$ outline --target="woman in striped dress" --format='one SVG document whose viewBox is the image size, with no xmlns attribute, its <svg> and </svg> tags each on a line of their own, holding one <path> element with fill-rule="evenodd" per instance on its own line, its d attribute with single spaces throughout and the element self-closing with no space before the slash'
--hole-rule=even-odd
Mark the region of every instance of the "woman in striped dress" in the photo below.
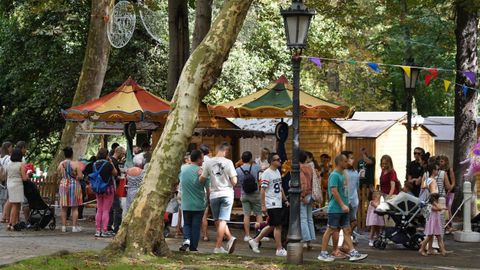
<svg viewBox="0 0 480 270">
<path fill-rule="evenodd" d="M 78 206 L 82 205 L 83 201 L 82 196 L 81 185 L 78 180 L 83 177 L 80 163 L 72 160 L 73 156 L 73 151 L 71 147 L 67 147 L 63 149 L 65 160 L 60 163 L 57 170 L 62 177 L 59 188 L 59 199 L 62 210 L 61 214 L 62 226 L 61 228 L 62 232 L 66 232 L 67 214 L 68 207 L 71 207 L 72 215 L 72 232 L 80 232 L 81 228 L 77 226 L 78 214 Z"/>
</svg>

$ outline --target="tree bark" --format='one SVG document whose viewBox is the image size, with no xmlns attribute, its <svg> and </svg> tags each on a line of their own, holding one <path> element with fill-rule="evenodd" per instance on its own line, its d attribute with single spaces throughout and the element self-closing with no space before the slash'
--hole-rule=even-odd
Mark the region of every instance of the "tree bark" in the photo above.
<svg viewBox="0 0 480 270">
<path fill-rule="evenodd" d="M 168 0 L 168 8 L 169 40 L 169 60 L 168 67 L 167 90 L 167 99 L 170 100 L 173 96 L 183 67 L 189 56 L 189 43 L 188 10 L 188 0 Z"/>
<path fill-rule="evenodd" d="M 192 44 L 192 52 L 198 46 L 207 34 L 210 29 L 212 17 L 212 8 L 213 0 L 196 0 L 195 9 L 196 13 Z"/>
<path fill-rule="evenodd" d="M 107 37 L 107 20 L 112 10 L 114 4 L 114 0 L 97 0 L 91 2 L 91 13 L 87 44 L 82 68 L 73 101 L 71 106 L 76 106 L 99 97 L 107 68 L 111 47 Z M 85 153 L 89 136 L 76 134 L 77 123 L 71 122 L 67 122 L 63 131 L 57 152 L 49 167 L 48 179 L 57 179 L 56 168 L 63 158 L 62 148 L 69 146 L 73 147 L 75 158 L 77 158 Z"/>
<path fill-rule="evenodd" d="M 464 84 L 470 87 L 477 88 L 475 83 L 470 83 L 461 72 L 457 72 L 456 76 L 455 97 L 455 125 L 454 148 L 454 158 L 453 167 L 455 170 L 457 189 L 453 208 L 456 210 L 463 199 L 463 188 L 464 174 L 466 166 L 459 163 L 468 157 L 469 151 L 476 142 L 477 134 L 476 125 L 477 109 L 476 101 L 477 97 L 477 92 L 473 90 L 468 90 L 466 96 L 460 86 Z M 477 54 L 478 6 L 473 9 L 474 1 L 459 1 L 455 2 L 456 16 L 456 27 L 455 31 L 457 48 L 456 59 L 456 69 L 460 71 L 470 71 L 477 72 Z M 475 184 L 475 178 L 464 180 L 471 181 L 476 195 Z M 472 209 L 476 209 L 476 200 L 472 200 Z"/>
<path fill-rule="evenodd" d="M 198 120 L 198 110 L 201 100 L 209 91 L 220 75 L 223 63 L 227 58 L 240 30 L 249 8 L 253 0 L 230 0 L 225 2 L 210 31 L 188 60 L 181 75 L 172 103 L 172 110 L 169 115 L 159 142 L 153 153 L 151 162 L 135 200 L 125 218 L 119 232 L 112 243 L 107 247 L 107 251 L 124 252 L 131 256 L 137 257 L 144 254 L 169 255 L 170 251 L 163 236 L 163 215 L 171 194 L 171 187 L 178 181 L 177 177 L 182 159 Z"/>
</svg>

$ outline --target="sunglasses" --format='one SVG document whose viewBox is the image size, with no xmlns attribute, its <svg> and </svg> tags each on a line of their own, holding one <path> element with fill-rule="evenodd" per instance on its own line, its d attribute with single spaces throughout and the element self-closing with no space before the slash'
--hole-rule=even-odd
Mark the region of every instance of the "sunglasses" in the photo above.
<svg viewBox="0 0 480 270">
<path fill-rule="evenodd" d="M 419 152 L 414 152 L 414 155 L 421 155 L 423 153 Z"/>
<path fill-rule="evenodd" d="M 277 161 L 281 161 L 281 159 L 279 158 L 277 159 L 272 159 L 272 162 Z"/>
</svg>

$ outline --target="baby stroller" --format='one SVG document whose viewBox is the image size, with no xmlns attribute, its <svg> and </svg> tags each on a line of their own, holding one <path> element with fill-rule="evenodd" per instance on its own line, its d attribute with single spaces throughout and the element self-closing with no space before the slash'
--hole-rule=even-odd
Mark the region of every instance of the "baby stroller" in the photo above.
<svg viewBox="0 0 480 270">
<path fill-rule="evenodd" d="M 54 209 L 51 205 L 47 205 L 41 196 L 39 191 L 34 183 L 30 181 L 24 181 L 24 195 L 27 200 L 29 205 L 30 211 L 28 222 L 29 224 L 27 228 L 30 228 L 35 230 L 44 229 L 48 224 L 49 230 L 54 230 L 56 226 L 55 214 Z"/>
<path fill-rule="evenodd" d="M 419 226 L 425 204 L 417 198 L 409 194 L 402 192 L 400 192 L 397 196 L 385 202 L 383 202 L 375 209 L 375 213 L 382 216 L 386 215 L 392 219 L 395 224 L 395 227 L 386 227 L 384 231 L 374 242 L 374 247 L 380 249 L 385 249 L 387 244 L 387 239 L 397 244 L 401 244 L 407 248 L 414 250 L 418 250 L 420 248 L 420 244 L 425 237 L 423 233 L 417 232 L 416 228 Z"/>
</svg>

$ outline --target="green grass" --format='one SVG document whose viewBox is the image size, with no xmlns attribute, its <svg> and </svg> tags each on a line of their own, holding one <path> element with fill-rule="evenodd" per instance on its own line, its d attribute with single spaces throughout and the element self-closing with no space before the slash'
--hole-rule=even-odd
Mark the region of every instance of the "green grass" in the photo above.
<svg viewBox="0 0 480 270">
<path fill-rule="evenodd" d="M 307 262 L 303 265 L 290 265 L 286 264 L 284 259 L 280 258 L 267 258 L 236 256 L 226 255 L 196 254 L 182 253 L 176 252 L 170 257 L 161 257 L 145 256 L 139 259 L 126 258 L 121 256 L 108 258 L 96 253 L 91 252 L 71 253 L 63 252 L 55 255 L 38 257 L 22 261 L 8 266 L 0 267 L 2 269 L 17 270 L 70 269 L 75 270 L 104 269 L 193 269 L 269 269 L 337 269 L 405 269 L 407 268 L 375 265 L 360 263 L 337 262 L 333 263 Z"/>
</svg>

